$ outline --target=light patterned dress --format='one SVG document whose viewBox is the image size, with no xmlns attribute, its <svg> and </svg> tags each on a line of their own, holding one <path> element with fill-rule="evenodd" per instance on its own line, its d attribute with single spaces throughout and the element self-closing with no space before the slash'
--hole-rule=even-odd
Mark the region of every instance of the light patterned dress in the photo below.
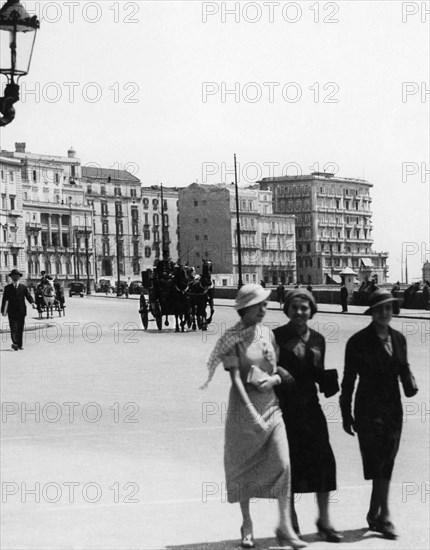
<svg viewBox="0 0 430 550">
<path fill-rule="evenodd" d="M 276 361 L 270 358 L 276 357 L 274 335 L 268 327 L 258 325 L 242 330 L 235 344 L 221 358 L 226 371 L 238 366 L 242 381 L 249 397 L 258 413 L 269 427 L 265 430 L 255 422 L 248 408 L 244 404 L 235 386 L 231 387 L 226 421 L 224 459 L 228 501 L 233 502 L 243 501 L 252 498 L 278 498 L 281 494 L 288 495 L 290 487 L 290 475 L 289 452 L 285 429 L 277 398 L 273 390 L 266 392 L 259 392 L 255 385 L 247 382 L 251 365 L 255 365 L 270 375 L 276 373 Z M 236 327 L 240 329 L 240 322 Z"/>
</svg>

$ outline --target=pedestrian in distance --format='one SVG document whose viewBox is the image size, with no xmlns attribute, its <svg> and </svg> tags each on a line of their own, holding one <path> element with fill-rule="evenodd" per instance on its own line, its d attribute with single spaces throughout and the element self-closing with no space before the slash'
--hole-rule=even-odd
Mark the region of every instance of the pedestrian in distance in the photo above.
<svg viewBox="0 0 430 550">
<path fill-rule="evenodd" d="M 389 492 L 392 473 L 401 438 L 403 416 L 399 385 L 399 377 L 406 397 L 413 397 L 418 391 L 417 384 L 408 364 L 406 340 L 402 333 L 391 328 L 390 323 L 393 313 L 393 304 L 396 300 L 389 291 L 380 289 L 372 294 L 365 314 L 372 315 L 372 322 L 365 328 L 352 336 L 347 343 L 345 355 L 345 364 L 340 401 L 344 432 L 352 436 L 357 432 L 363 466 L 364 478 L 372 481 L 372 490 L 367 519 L 370 530 L 381 533 L 385 538 L 393 540 L 398 536 L 391 519 L 389 504 Z M 352 414 L 352 397 L 357 376 L 359 378 L 354 405 L 354 414 Z"/>
<path fill-rule="evenodd" d="M 235 307 L 240 317 L 240 321 L 224 333 L 217 342 L 208 360 L 209 377 L 202 390 L 213 377 L 217 365 L 221 362 L 229 373 L 232 381 L 225 427 L 224 462 L 228 502 L 233 503 L 239 502 L 242 514 L 241 539 L 242 549 L 255 547 L 250 507 L 250 498 L 264 498 L 277 499 L 279 508 L 279 526 L 275 532 L 280 546 L 289 545 L 295 548 L 303 548 L 308 545 L 299 539 L 295 533 L 291 522 L 291 503 L 290 466 L 288 444 L 278 400 L 272 388 L 282 381 L 277 373 L 276 356 L 276 345 L 273 333 L 268 327 L 261 324 L 266 313 L 270 291 L 257 284 L 246 284 L 238 291 Z"/>
<path fill-rule="evenodd" d="M 284 305 L 284 312 L 290 320 L 287 324 L 273 330 L 280 353 L 278 363 L 278 372 L 283 382 L 275 390 L 279 400 L 288 439 L 290 452 L 292 487 L 292 495 L 299 493 L 316 493 L 319 513 L 319 517 L 316 523 L 320 538 L 328 542 L 339 543 L 343 537 L 334 529 L 329 512 L 329 492 L 336 490 L 336 467 L 335 458 L 330 444 L 327 423 L 319 402 L 317 386 L 329 398 L 339 391 L 336 370 L 325 370 L 324 362 L 325 352 L 325 339 L 321 334 L 308 327 L 308 322 L 318 310 L 313 295 L 304 289 L 296 289 L 287 293 Z M 295 531 L 300 536 L 299 525 L 292 498 L 292 520 Z"/>
<path fill-rule="evenodd" d="M 347 305 L 348 299 L 348 291 L 344 283 L 342 283 L 340 291 L 340 297 L 342 309 L 342 313 L 348 312 L 348 303 Z"/>
<path fill-rule="evenodd" d="M 430 310 L 430 283 L 429 281 L 425 281 L 425 283 L 423 287 L 423 292 L 422 290 L 423 296 L 424 307 L 426 310 Z"/>
<path fill-rule="evenodd" d="M 282 308 L 284 302 L 285 296 L 285 288 L 282 282 L 280 282 L 276 290 L 277 295 L 277 299 L 280 305 L 280 308 Z"/>
<path fill-rule="evenodd" d="M 309 285 L 306 287 L 308 292 L 311 294 L 312 294 L 313 290 L 313 288 L 311 284 L 307 284 Z"/>
<path fill-rule="evenodd" d="M 14 351 L 23 350 L 23 335 L 26 313 L 27 313 L 25 299 L 31 304 L 33 308 L 37 308 L 27 287 L 19 282 L 23 274 L 14 268 L 8 275 L 13 281 L 5 287 L 2 300 L 1 309 L 2 316 L 8 315 L 9 324 L 11 332 L 12 345 L 11 346 Z"/>
</svg>

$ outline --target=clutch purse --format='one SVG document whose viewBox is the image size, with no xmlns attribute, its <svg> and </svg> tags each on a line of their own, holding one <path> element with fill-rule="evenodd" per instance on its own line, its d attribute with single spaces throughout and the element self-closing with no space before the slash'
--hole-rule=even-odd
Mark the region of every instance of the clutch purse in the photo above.
<svg viewBox="0 0 430 550">
<path fill-rule="evenodd" d="M 320 376 L 319 384 L 320 388 L 320 391 L 324 393 L 325 397 L 328 398 L 336 394 L 340 389 L 338 381 L 338 372 L 334 369 L 329 369 L 323 371 Z"/>
<path fill-rule="evenodd" d="M 255 365 L 251 365 L 251 366 L 248 373 L 246 381 L 249 384 L 254 385 L 258 385 L 264 380 L 268 378 L 269 378 L 269 374 L 261 369 L 257 366 Z"/>
<path fill-rule="evenodd" d="M 405 396 L 408 397 L 413 397 L 418 391 L 418 387 L 415 378 L 412 374 L 413 373 L 408 373 L 408 374 L 402 377 L 401 376 L 401 380 Z"/>
</svg>

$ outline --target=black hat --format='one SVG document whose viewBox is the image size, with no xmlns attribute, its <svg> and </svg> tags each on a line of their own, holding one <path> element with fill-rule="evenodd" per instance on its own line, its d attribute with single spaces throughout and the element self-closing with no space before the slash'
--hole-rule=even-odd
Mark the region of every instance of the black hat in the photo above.
<svg viewBox="0 0 430 550">
<path fill-rule="evenodd" d="M 14 275 L 19 275 L 17 276 L 22 277 L 22 273 L 17 270 L 18 269 L 14 269 L 9 273 L 9 277 L 12 277 Z"/>
<path fill-rule="evenodd" d="M 398 302 L 398 299 L 393 296 L 388 290 L 382 289 L 378 289 L 371 294 L 369 298 L 368 305 L 368 309 L 363 314 L 370 315 L 373 309 L 377 307 L 386 303 L 394 302 Z"/>
</svg>

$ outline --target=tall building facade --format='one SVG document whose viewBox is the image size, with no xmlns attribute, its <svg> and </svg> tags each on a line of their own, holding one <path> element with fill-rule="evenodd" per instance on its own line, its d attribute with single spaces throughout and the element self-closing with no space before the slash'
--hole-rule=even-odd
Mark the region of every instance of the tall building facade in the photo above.
<svg viewBox="0 0 430 550">
<path fill-rule="evenodd" d="M 201 185 L 194 183 L 179 191 L 179 230 L 180 254 L 188 264 L 194 266 L 199 273 L 203 259 L 211 259 L 213 266 L 213 278 L 218 286 L 237 286 L 239 277 L 239 258 L 235 190 L 234 185 Z M 241 249 L 242 279 L 244 283 L 257 283 L 262 280 L 270 284 L 294 282 L 296 273 L 294 217 L 283 214 L 274 215 L 272 211 L 272 192 L 255 188 L 240 188 L 239 193 L 239 215 L 241 230 Z"/>
<path fill-rule="evenodd" d="M 142 217 L 140 209 L 141 197 L 141 187 L 139 179 L 127 171 L 118 169 L 82 166 L 82 185 L 87 202 L 92 209 L 94 222 L 93 232 L 94 238 L 95 266 L 95 276 L 97 281 L 102 278 L 109 279 L 113 283 L 119 279 L 126 282 L 140 279 L 142 267 L 142 248 L 141 244 L 142 222 Z"/>
<path fill-rule="evenodd" d="M 0 189 L 1 197 L 0 220 L 0 288 L 3 288 L 9 282 L 7 278 L 8 274 L 14 267 L 26 275 L 27 271 L 27 267 L 25 255 L 25 235 L 22 202 L 21 161 L 10 156 L 5 156 L 3 150 L 0 154 Z"/>
<path fill-rule="evenodd" d="M 92 241 L 92 209 L 87 205 L 81 179 L 81 164 L 72 148 L 67 152 L 67 156 L 55 156 L 26 152 L 26 143 L 16 143 L 14 152 L 1 151 L 2 156 L 20 163 L 20 178 L 22 190 L 22 203 L 18 193 L 16 203 L 21 212 L 23 223 L 22 253 L 25 258 L 27 281 L 31 283 L 38 283 L 42 269 L 61 281 L 77 279 L 86 280 L 90 287 L 94 282 L 94 265 Z"/>
<path fill-rule="evenodd" d="M 260 189 L 273 191 L 273 211 L 277 214 L 286 213 L 296 215 L 297 281 L 303 284 L 318 284 L 341 280 L 339 273 L 346 267 L 352 268 L 357 274 L 359 280 L 374 278 L 380 283 L 386 283 L 388 268 L 387 264 L 388 252 L 373 252 L 371 197 L 370 192 L 372 184 L 365 180 L 335 177 L 334 174 L 315 172 L 309 175 L 265 178 L 258 182 Z"/>
<path fill-rule="evenodd" d="M 156 260 L 162 259 L 164 249 L 174 262 L 179 258 L 178 231 L 178 188 L 154 185 L 149 187 L 141 187 L 141 194 L 142 238 L 142 270 L 152 269 Z"/>
</svg>

